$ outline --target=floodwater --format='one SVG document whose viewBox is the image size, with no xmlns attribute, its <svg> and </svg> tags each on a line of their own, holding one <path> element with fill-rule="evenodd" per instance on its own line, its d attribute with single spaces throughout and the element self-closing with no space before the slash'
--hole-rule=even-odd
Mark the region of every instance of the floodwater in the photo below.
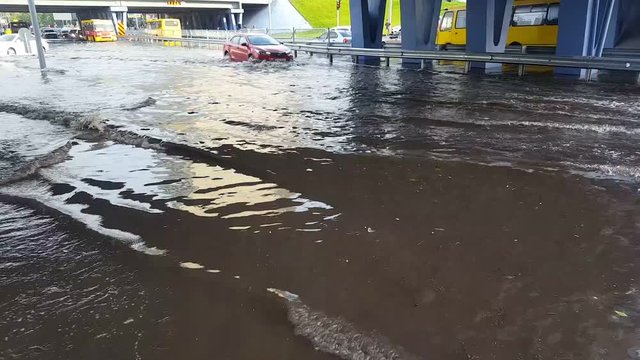
<svg viewBox="0 0 640 360">
<path fill-rule="evenodd" d="M 303 55 L 293 64 L 241 64 L 224 62 L 219 51 L 121 43 L 111 44 L 64 44 L 53 47 L 47 59 L 51 70 L 41 77 L 35 58 L 0 58 L 0 359 L 637 359 L 640 353 L 638 268 L 640 217 L 640 88 L 635 85 L 580 82 L 541 75 L 527 77 L 462 75 L 454 72 L 364 67 Z"/>
</svg>

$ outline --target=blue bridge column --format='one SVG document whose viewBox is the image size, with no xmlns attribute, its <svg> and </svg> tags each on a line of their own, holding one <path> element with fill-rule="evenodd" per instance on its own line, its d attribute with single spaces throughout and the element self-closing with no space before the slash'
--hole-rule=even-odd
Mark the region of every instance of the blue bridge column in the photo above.
<svg viewBox="0 0 640 360">
<path fill-rule="evenodd" d="M 402 50 L 428 50 L 436 50 L 435 42 L 442 0 L 401 0 L 401 7 L 402 39 Z M 417 59 L 403 59 L 403 64 L 421 64 L 421 60 Z"/>
<path fill-rule="evenodd" d="M 558 43 L 555 55 L 562 56 L 601 56 L 603 48 L 608 45 L 613 46 L 617 35 L 619 23 L 618 18 L 621 14 L 618 10 L 620 4 L 618 0 L 565 0 L 560 3 L 559 16 Z M 586 69 L 564 68 L 556 68 L 556 74 L 578 76 L 585 79 L 587 73 Z"/>
<path fill-rule="evenodd" d="M 383 29 L 386 5 L 386 0 L 349 0 L 352 35 L 352 47 L 359 48 L 367 48 L 378 49 L 382 48 L 382 33 Z M 359 57 L 358 62 L 363 62 L 369 64 L 379 64 L 380 59 L 376 57 Z"/>
<path fill-rule="evenodd" d="M 467 2 L 467 40 L 466 49 L 468 52 L 481 53 L 485 52 L 492 53 L 503 53 L 505 49 L 509 26 L 513 9 L 513 0 L 473 0 Z M 496 70 L 501 69 L 501 64 L 481 63 L 477 63 L 473 62 L 472 68 L 487 70 Z"/>
</svg>

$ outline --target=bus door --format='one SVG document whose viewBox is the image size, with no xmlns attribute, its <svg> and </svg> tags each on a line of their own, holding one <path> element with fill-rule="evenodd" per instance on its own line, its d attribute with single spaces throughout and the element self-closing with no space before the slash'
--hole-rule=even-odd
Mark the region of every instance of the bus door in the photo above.
<svg viewBox="0 0 640 360">
<path fill-rule="evenodd" d="M 446 11 L 443 15 L 440 24 L 438 33 L 437 44 L 442 45 L 452 44 L 453 32 L 453 25 L 454 15 L 455 15 L 454 11 Z"/>
<path fill-rule="evenodd" d="M 451 44 L 460 45 L 466 45 L 466 35 L 467 33 L 466 28 L 466 24 L 467 10 L 459 10 L 456 12 L 456 16 L 452 33 Z"/>
</svg>

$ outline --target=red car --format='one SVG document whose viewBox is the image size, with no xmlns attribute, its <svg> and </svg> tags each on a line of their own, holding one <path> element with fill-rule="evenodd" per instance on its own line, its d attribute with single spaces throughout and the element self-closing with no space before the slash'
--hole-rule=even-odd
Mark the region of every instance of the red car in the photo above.
<svg viewBox="0 0 640 360">
<path fill-rule="evenodd" d="M 223 47 L 224 56 L 229 58 L 234 61 L 260 60 L 273 61 L 291 61 L 294 57 L 291 50 L 278 41 L 267 35 L 263 34 L 240 34 L 231 38 Z"/>
</svg>

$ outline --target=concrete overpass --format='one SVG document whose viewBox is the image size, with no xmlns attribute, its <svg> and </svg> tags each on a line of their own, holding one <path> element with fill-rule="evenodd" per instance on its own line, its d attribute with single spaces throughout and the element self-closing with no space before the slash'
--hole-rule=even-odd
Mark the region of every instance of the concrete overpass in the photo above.
<svg viewBox="0 0 640 360">
<path fill-rule="evenodd" d="M 116 22 L 125 22 L 128 13 L 148 13 L 165 14 L 182 19 L 184 28 L 234 29 L 243 23 L 243 14 L 247 11 L 256 11 L 269 5 L 272 0 L 187 0 L 183 1 L 177 0 L 143 0 L 123 1 L 101 0 L 36 0 L 37 11 L 43 13 L 76 13 L 79 19 L 99 18 L 106 19 L 112 19 Z M 27 0 L 0 0 L 0 12 L 28 12 Z"/>
</svg>

